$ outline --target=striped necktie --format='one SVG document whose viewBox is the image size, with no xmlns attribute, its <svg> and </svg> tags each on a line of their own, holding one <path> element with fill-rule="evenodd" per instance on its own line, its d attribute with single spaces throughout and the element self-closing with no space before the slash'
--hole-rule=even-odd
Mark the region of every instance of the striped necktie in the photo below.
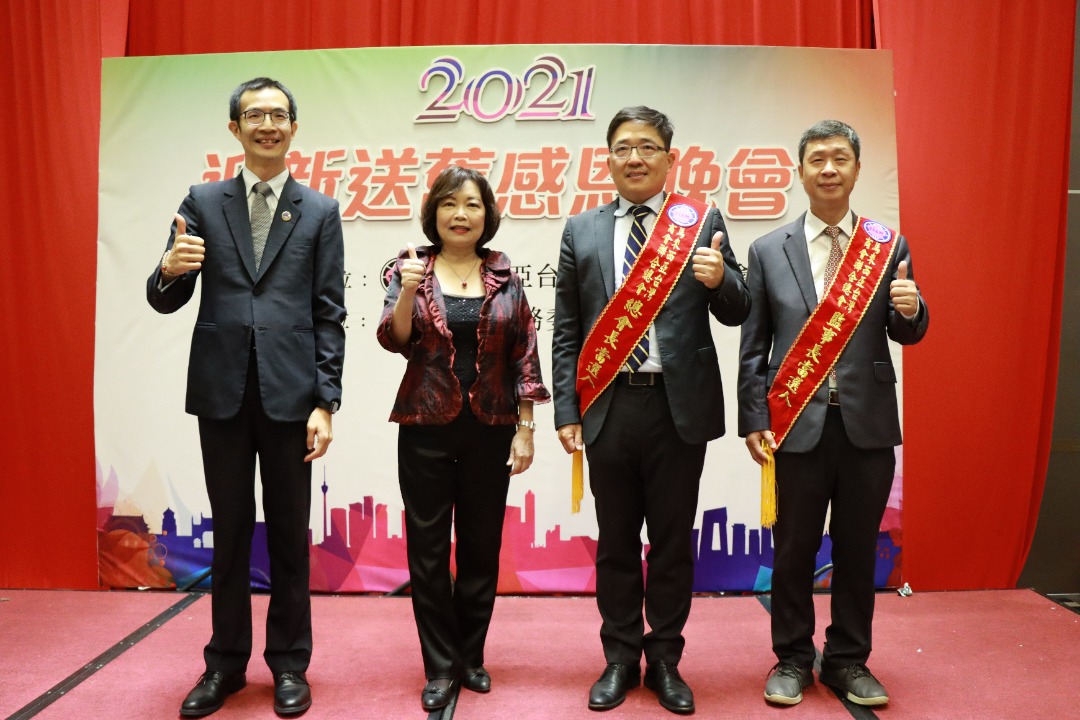
<svg viewBox="0 0 1080 720">
<path fill-rule="evenodd" d="M 624 283 L 648 236 L 644 226 L 644 219 L 652 212 L 649 207 L 641 205 L 635 205 L 630 208 L 629 213 L 632 217 L 632 221 L 623 262 Z M 626 363 L 632 373 L 637 370 L 649 355 L 648 331 L 646 330 L 628 358 Z"/>
<path fill-rule="evenodd" d="M 267 239 L 272 217 L 267 198 L 272 191 L 270 185 L 265 182 L 258 182 L 253 187 L 253 195 L 250 219 L 256 272 L 259 270 Z"/>
</svg>

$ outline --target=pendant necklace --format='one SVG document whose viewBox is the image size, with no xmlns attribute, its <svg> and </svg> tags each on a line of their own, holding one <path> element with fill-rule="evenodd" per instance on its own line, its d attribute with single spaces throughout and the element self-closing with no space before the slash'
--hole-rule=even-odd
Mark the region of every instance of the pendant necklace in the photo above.
<svg viewBox="0 0 1080 720">
<path fill-rule="evenodd" d="M 468 280 L 479 261 L 479 256 L 477 256 L 469 270 L 465 276 L 461 276 L 450 262 L 444 258 L 444 263 L 448 265 L 461 282 L 461 289 L 467 289 L 468 284 Z"/>
</svg>

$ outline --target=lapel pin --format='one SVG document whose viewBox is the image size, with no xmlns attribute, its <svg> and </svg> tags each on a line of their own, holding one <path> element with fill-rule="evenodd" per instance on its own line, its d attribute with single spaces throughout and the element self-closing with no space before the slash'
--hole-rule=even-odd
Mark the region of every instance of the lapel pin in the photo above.
<svg viewBox="0 0 1080 720">
<path fill-rule="evenodd" d="M 286 222 L 290 221 L 292 217 L 291 212 L 287 211 L 283 211 L 281 215 L 282 220 Z"/>
</svg>

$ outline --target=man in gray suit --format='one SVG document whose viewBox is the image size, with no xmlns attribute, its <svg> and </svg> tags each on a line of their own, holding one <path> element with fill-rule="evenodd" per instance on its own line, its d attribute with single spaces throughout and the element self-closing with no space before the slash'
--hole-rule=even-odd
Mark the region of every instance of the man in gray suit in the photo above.
<svg viewBox="0 0 1080 720">
<path fill-rule="evenodd" d="M 778 500 L 772 592 L 772 642 L 777 661 L 765 684 L 765 700 L 787 706 L 801 702 L 803 689 L 813 682 L 815 616 L 812 596 L 815 559 L 831 502 L 832 578 L 831 624 L 827 629 L 819 678 L 859 705 L 882 705 L 889 700 L 884 688 L 866 667 L 871 645 L 877 536 L 892 485 L 895 462 L 894 447 L 902 442 L 893 369 L 887 339 L 906 345 L 921 341 L 928 327 L 928 310 L 915 284 L 906 238 L 851 212 L 849 200 L 860 170 L 860 140 L 852 127 L 829 119 L 807 129 L 799 142 L 799 175 L 810 202 L 809 213 L 755 241 L 750 248 L 747 282 L 754 305 L 742 330 L 739 381 L 739 429 L 754 460 L 763 465 L 774 452 Z"/>
<path fill-rule="evenodd" d="M 620 197 L 614 202 L 570 218 L 563 233 L 557 279 L 553 350 L 555 421 L 561 443 L 568 454 L 586 449 L 599 531 L 596 565 L 597 604 L 602 618 L 601 636 L 607 667 L 590 691 L 589 708 L 600 711 L 616 707 L 641 680 L 640 657 L 646 655 L 645 682 L 666 709 L 678 713 L 694 712 L 693 694 L 676 669 L 684 647 L 682 630 L 689 613 L 693 575 L 692 529 L 707 442 L 724 434 L 723 392 L 708 315 L 727 325 L 739 325 L 750 312 L 748 295 L 717 210 L 663 192 L 674 158 L 669 150 L 674 128 L 664 113 L 642 106 L 624 108 L 612 119 L 607 131 L 608 167 Z M 659 286 L 658 311 L 650 325 L 623 314 L 621 295 L 632 286 L 645 297 Z M 637 322 L 636 346 L 615 351 L 622 328 Z M 647 583 L 642 573 L 640 532 L 647 523 L 649 543 Z M 697 232 L 696 243 L 684 242 L 678 255 L 668 241 Z M 667 273 L 662 286 L 648 268 Z M 651 631 L 644 633 L 642 603 Z M 658 244 L 659 257 L 644 261 Z M 639 246 L 643 262 L 634 263 Z M 606 360 L 607 378 L 599 373 Z M 617 310 L 610 319 L 604 309 Z"/>
<path fill-rule="evenodd" d="M 165 254 L 147 283 L 147 300 L 158 312 L 172 313 L 188 302 L 202 277 L 201 301 L 190 349 L 186 410 L 198 417 L 205 478 L 214 523 L 212 638 L 204 650 L 206 671 L 181 705 L 181 716 L 202 716 L 220 709 L 227 695 L 244 687 L 252 642 L 249 564 L 255 517 L 255 463 L 258 456 L 270 563 L 271 590 L 264 657 L 275 678 L 275 710 L 282 715 L 299 714 L 312 704 L 305 673 L 312 653 L 308 533 L 311 492 L 311 461 L 323 455 L 332 439 L 331 415 L 340 405 L 345 336 L 343 245 L 338 202 L 293 181 L 286 167 L 286 155 L 297 129 L 296 104 L 290 90 L 270 78 L 256 78 L 237 87 L 230 100 L 228 128 L 244 148 L 245 164 L 239 177 L 191 187 L 176 216 Z"/>
</svg>

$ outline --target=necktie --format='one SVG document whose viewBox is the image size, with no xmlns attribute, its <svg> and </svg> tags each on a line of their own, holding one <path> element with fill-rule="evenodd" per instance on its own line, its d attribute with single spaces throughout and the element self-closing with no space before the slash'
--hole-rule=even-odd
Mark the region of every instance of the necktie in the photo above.
<svg viewBox="0 0 1080 720">
<path fill-rule="evenodd" d="M 644 226 L 644 220 L 652 211 L 647 206 L 636 205 L 631 207 L 629 212 L 632 216 L 632 223 L 628 238 L 623 264 L 624 281 L 632 266 L 636 260 L 647 238 L 647 233 Z M 646 331 L 627 359 L 627 365 L 631 372 L 635 372 L 648 357 L 649 349 L 648 332 Z"/>
<path fill-rule="evenodd" d="M 825 277 L 822 294 L 823 299 L 837 272 L 842 256 L 842 251 L 839 240 L 840 228 L 836 226 L 829 226 L 823 231 L 831 240 L 830 254 L 826 266 Z M 835 366 L 830 370 L 829 377 L 829 387 L 834 389 L 837 385 Z"/>
<path fill-rule="evenodd" d="M 257 182 L 252 189 L 254 193 L 250 218 L 256 271 L 258 271 L 265 248 L 272 217 L 267 198 L 271 191 L 270 185 L 265 182 Z"/>
<path fill-rule="evenodd" d="M 831 240 L 830 254 L 827 262 L 822 296 L 828 288 L 837 272 L 842 256 L 842 251 L 839 240 L 840 228 L 836 226 L 829 226 L 823 231 Z"/>
</svg>

